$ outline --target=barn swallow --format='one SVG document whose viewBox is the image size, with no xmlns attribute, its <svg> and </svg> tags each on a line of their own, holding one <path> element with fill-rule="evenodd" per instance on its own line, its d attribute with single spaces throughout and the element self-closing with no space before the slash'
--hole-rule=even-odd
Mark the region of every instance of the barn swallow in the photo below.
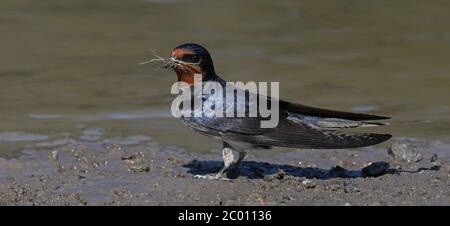
<svg viewBox="0 0 450 226">
<path fill-rule="evenodd" d="M 279 118 L 278 125 L 273 128 L 261 128 L 260 123 L 263 118 L 257 117 L 180 117 L 183 123 L 200 133 L 218 139 L 223 142 L 222 152 L 224 164 L 223 168 L 215 175 L 197 175 L 196 178 L 221 179 L 224 173 L 232 164 L 234 160 L 233 151 L 237 151 L 239 155 L 234 167 L 238 167 L 250 149 L 268 149 L 274 146 L 307 149 L 339 149 L 363 147 L 378 144 L 391 138 L 391 134 L 359 133 L 346 133 L 340 129 L 387 125 L 387 123 L 369 121 L 374 120 L 380 120 L 389 119 L 389 117 L 367 114 L 355 113 L 324 109 L 289 102 L 279 99 Z M 188 43 L 176 47 L 164 61 L 164 67 L 173 69 L 178 77 L 178 81 L 187 83 L 190 87 L 195 85 L 194 74 L 201 74 L 201 80 L 217 82 L 225 86 L 225 81 L 216 74 L 211 56 L 207 49 L 198 44 Z M 248 99 L 245 103 L 239 102 L 234 104 L 251 104 Z"/>
</svg>

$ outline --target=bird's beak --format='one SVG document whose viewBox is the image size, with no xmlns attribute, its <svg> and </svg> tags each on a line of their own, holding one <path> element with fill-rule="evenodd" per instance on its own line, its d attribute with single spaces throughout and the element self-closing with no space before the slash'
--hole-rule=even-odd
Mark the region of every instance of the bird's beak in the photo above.
<svg viewBox="0 0 450 226">
<path fill-rule="evenodd" d="M 173 57 L 169 57 L 169 58 L 164 59 L 164 64 L 160 66 L 166 69 L 170 68 L 173 69 L 174 69 L 180 66 L 182 62 L 178 60 Z"/>
<path fill-rule="evenodd" d="M 199 66 L 201 62 L 201 60 L 197 63 L 195 63 L 185 62 L 177 59 L 174 56 L 164 59 L 165 64 L 162 65 L 162 67 L 167 69 L 168 68 L 175 69 L 180 67 L 180 66 L 192 68 L 190 67 L 195 66 Z"/>
</svg>

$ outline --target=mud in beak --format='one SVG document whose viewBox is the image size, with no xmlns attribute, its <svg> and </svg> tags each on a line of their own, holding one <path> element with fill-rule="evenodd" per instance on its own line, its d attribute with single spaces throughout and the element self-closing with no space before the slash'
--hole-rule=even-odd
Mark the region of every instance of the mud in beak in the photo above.
<svg viewBox="0 0 450 226">
<path fill-rule="evenodd" d="M 186 62 L 179 60 L 172 56 L 173 57 L 171 57 L 164 59 L 165 64 L 164 64 L 160 67 L 167 68 L 165 69 L 169 68 L 174 69 L 178 68 L 182 66 L 182 67 L 186 67 L 190 68 L 193 66 L 199 66 L 201 61 L 194 63 Z"/>
<path fill-rule="evenodd" d="M 164 63 L 165 64 L 161 65 L 161 67 L 167 69 L 174 69 L 180 66 L 181 66 L 182 62 L 177 60 L 173 57 L 169 57 L 169 58 L 164 59 Z"/>
<path fill-rule="evenodd" d="M 199 66 L 201 62 L 201 59 L 199 62 L 195 63 L 186 62 L 176 59 L 175 56 L 173 56 L 166 58 L 159 56 L 152 50 L 149 51 L 152 51 L 155 58 L 142 62 L 139 64 L 141 65 L 153 62 L 162 62 L 163 64 L 159 66 L 162 68 L 169 69 L 176 69 L 182 66 L 184 67 Z"/>
</svg>

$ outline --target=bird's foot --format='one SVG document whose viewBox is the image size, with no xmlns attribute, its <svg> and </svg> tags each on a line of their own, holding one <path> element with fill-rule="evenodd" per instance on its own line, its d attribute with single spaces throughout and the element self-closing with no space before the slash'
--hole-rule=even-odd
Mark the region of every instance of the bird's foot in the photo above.
<svg viewBox="0 0 450 226">
<path fill-rule="evenodd" d="M 216 180 L 220 180 L 229 181 L 230 179 L 223 177 L 222 178 L 222 174 L 217 174 L 215 175 L 196 175 L 193 177 L 199 179 Z"/>
<path fill-rule="evenodd" d="M 214 176 L 210 175 L 195 175 L 194 178 L 204 179 L 213 180 L 222 180 L 229 181 L 230 179 L 226 177 L 222 177 L 223 175 L 231 165 L 233 162 L 234 158 L 233 149 L 230 147 L 224 144 L 224 147 L 222 151 L 222 156 L 224 161 L 224 165 L 222 169 L 215 175 Z M 239 165 L 239 163 L 245 155 L 245 153 L 239 161 L 238 161 L 237 165 Z"/>
</svg>

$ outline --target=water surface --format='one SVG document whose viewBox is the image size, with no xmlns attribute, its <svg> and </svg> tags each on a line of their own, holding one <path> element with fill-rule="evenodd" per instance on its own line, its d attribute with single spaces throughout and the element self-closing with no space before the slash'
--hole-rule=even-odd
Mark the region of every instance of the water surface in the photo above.
<svg viewBox="0 0 450 226">
<path fill-rule="evenodd" d="M 445 1 L 356 1 L 285 1 L 253 0 L 249 1 L 227 0 L 214 1 L 200 0 L 159 1 L 145 0 L 115 1 L 62 1 L 2 0 L 0 11 L 0 156 L 15 156 L 23 150 L 57 146 L 73 140 L 86 142 L 100 140 L 131 145 L 146 142 L 150 139 L 164 145 L 179 146 L 191 151 L 206 151 L 221 147 L 216 142 L 190 131 L 170 115 L 170 87 L 176 78 L 173 72 L 158 69 L 157 64 L 141 66 L 137 64 L 151 57 L 150 47 L 161 55 L 167 55 L 172 48 L 184 42 L 196 42 L 206 46 L 212 54 L 217 72 L 226 79 L 232 81 L 280 81 L 281 98 L 316 106 L 393 116 L 393 126 L 373 130 L 377 132 L 390 132 L 399 137 L 448 141 L 450 137 L 450 63 L 450 3 Z"/>
</svg>

